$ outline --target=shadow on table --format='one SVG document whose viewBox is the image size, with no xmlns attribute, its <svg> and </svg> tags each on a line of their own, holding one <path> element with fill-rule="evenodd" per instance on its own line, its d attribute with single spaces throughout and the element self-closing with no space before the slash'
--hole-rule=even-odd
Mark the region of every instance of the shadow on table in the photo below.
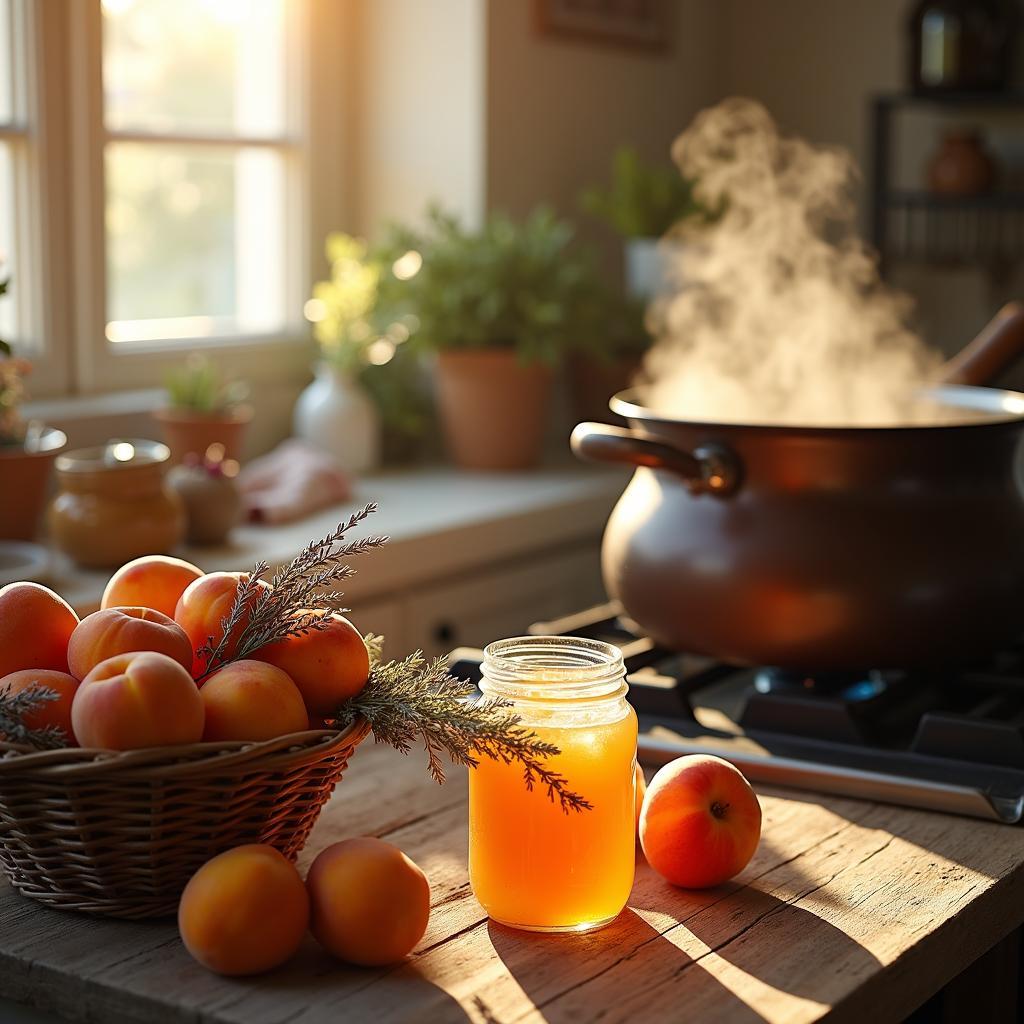
<svg viewBox="0 0 1024 1024">
<path fill-rule="evenodd" d="M 726 1020 L 742 1024 L 764 1021 L 763 1016 L 713 977 L 698 963 L 628 907 L 613 924 L 592 933 L 544 934 L 521 932 L 490 922 L 487 930 L 496 954 L 544 1019 L 552 1024 L 600 1018 L 604 1023 L 619 1020 Z M 502 1018 L 500 1012 L 491 1012 L 485 992 L 474 1000 L 475 1009 L 484 1021 L 493 1022 Z M 713 1014 L 693 1012 L 698 1004 L 713 1008 Z"/>
</svg>

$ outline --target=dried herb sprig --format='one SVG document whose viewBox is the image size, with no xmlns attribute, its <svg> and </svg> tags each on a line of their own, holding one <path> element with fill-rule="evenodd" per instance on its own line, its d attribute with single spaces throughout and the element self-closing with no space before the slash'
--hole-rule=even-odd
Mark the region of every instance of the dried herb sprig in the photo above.
<svg viewBox="0 0 1024 1024">
<path fill-rule="evenodd" d="M 63 730 L 56 726 L 45 726 L 39 729 L 32 729 L 25 724 L 25 716 L 51 702 L 59 699 L 58 693 L 50 688 L 35 683 L 16 693 L 12 693 L 10 683 L 0 690 L 0 738 L 13 743 L 23 743 L 40 750 L 57 749 L 67 746 L 67 738 Z"/>
<path fill-rule="evenodd" d="M 263 581 L 270 567 L 262 560 L 240 582 L 229 614 L 221 621 L 222 635 L 218 640 L 211 635 L 196 654 L 206 663 L 199 682 L 228 663 L 250 657 L 264 646 L 287 638 L 326 628 L 333 610 L 340 604 L 344 594 L 333 588 L 356 573 L 345 561 L 380 546 L 389 538 L 376 536 L 345 542 L 345 535 L 378 509 L 374 502 L 350 516 L 325 538 L 309 543 L 288 566 L 274 574 L 268 587 Z"/>
<path fill-rule="evenodd" d="M 449 673 L 446 658 L 427 660 L 420 651 L 400 661 L 373 664 L 368 682 L 360 694 L 346 701 L 339 710 L 335 723 L 343 728 L 360 715 L 368 720 L 376 741 L 386 743 L 407 755 L 418 738 L 427 752 L 429 772 L 438 783 L 445 781 L 443 754 L 456 763 L 476 769 L 482 756 L 521 766 L 527 791 L 539 786 L 546 788 L 548 799 L 558 802 L 564 812 L 589 810 L 592 806 L 584 797 L 570 790 L 564 776 L 544 766 L 544 761 L 560 752 L 556 745 L 540 740 L 536 733 L 521 725 L 521 718 L 509 710 L 509 702 L 493 699 L 471 701 L 474 689 L 471 683 L 456 679 Z"/>
</svg>

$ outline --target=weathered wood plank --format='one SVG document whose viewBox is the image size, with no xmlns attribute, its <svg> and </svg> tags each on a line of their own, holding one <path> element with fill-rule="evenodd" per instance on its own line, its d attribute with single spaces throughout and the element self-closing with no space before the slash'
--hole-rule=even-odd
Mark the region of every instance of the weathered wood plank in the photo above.
<svg viewBox="0 0 1024 1024">
<path fill-rule="evenodd" d="M 691 1019 L 811 1021 L 830 1014 L 837 1019 L 897 1019 L 1024 919 L 1024 831 L 838 798 L 819 798 L 778 790 L 763 790 L 764 839 L 754 859 L 738 881 L 709 892 L 687 892 L 669 887 L 641 862 L 628 911 L 610 928 L 582 937 L 525 935 L 487 923 L 469 889 L 466 874 L 466 776 L 460 770 L 443 789 L 430 784 L 420 762 L 371 745 L 362 747 L 310 840 L 309 856 L 334 840 L 357 834 L 384 834 L 418 861 L 431 879 L 433 911 L 429 932 L 409 963 L 392 969 L 366 970 L 338 965 L 309 942 L 289 966 L 262 979 L 219 979 L 192 962 L 179 945 L 172 922 L 129 924 L 58 914 L 0 889 L 0 987 L 4 994 L 57 1010 L 73 1019 L 154 1024 L 308 1024 L 337 1020 L 462 1021 L 675 1020 L 683 1006 Z"/>
</svg>

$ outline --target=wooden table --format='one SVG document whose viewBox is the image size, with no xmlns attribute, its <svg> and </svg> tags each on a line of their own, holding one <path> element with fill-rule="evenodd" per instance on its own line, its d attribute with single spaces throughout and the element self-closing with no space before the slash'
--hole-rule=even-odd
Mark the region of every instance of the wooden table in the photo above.
<svg viewBox="0 0 1024 1024">
<path fill-rule="evenodd" d="M 79 1020 L 102 1022 L 282 1024 L 402 1022 L 721 1021 L 899 1020 L 1024 922 L 1024 830 L 963 819 L 793 791 L 763 789 L 764 833 L 756 857 L 737 881 L 714 891 L 688 892 L 670 888 L 641 863 L 629 907 L 612 926 L 590 935 L 543 936 L 518 933 L 487 922 L 466 880 L 466 774 L 457 772 L 444 788 L 428 782 L 419 756 L 409 759 L 365 743 L 313 834 L 309 856 L 332 841 L 357 834 L 377 834 L 400 846 L 424 868 L 432 884 L 434 909 L 428 933 L 409 962 L 390 969 L 356 969 L 330 960 L 310 940 L 293 962 L 272 975 L 246 980 L 219 978 L 189 960 L 170 922 L 123 923 L 49 911 L 0 887 L 0 990 L 4 995 Z M 972 1020 L 994 1019 L 975 1003 Z"/>
</svg>

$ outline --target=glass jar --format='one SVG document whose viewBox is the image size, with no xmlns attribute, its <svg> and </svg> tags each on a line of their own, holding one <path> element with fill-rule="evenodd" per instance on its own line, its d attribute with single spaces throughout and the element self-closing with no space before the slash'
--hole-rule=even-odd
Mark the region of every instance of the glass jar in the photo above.
<svg viewBox="0 0 1024 1024">
<path fill-rule="evenodd" d="M 564 777 L 567 787 L 590 803 L 590 809 L 564 809 L 540 781 L 527 790 L 521 763 L 506 764 L 485 757 L 470 774 L 469 867 L 473 892 L 491 919 L 511 927 L 539 931 L 582 931 L 611 923 L 626 905 L 633 882 L 635 862 L 635 778 L 637 718 L 628 701 L 621 651 L 600 641 L 567 637 L 521 637 L 491 643 L 485 650 L 480 688 L 486 698 L 502 698 L 539 739 L 557 746 L 561 753 L 545 759 L 543 767 Z"/>
</svg>

